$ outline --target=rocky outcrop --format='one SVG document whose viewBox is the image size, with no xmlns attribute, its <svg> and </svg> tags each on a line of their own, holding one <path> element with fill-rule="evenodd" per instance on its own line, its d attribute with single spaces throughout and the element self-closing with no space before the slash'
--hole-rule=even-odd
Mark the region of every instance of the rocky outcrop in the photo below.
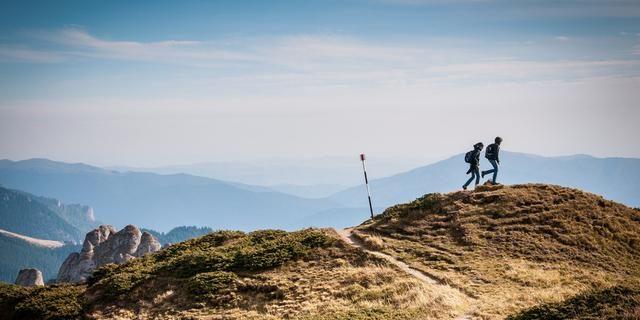
<svg viewBox="0 0 640 320">
<path fill-rule="evenodd" d="M 37 269 L 21 269 L 18 274 L 18 275 L 14 284 L 27 287 L 40 286 L 44 286 L 43 276 L 41 271 Z"/>
<path fill-rule="evenodd" d="M 129 225 L 117 232 L 112 226 L 102 225 L 100 227 L 88 233 L 85 238 L 81 252 L 77 253 L 71 253 L 59 269 L 57 280 L 59 282 L 83 282 L 90 276 L 94 269 L 105 264 L 114 263 L 118 264 L 123 263 L 131 259 L 159 250 L 161 246 L 157 239 L 152 235 L 146 232 L 142 232 L 135 226 Z"/>
<path fill-rule="evenodd" d="M 143 232 L 141 236 L 140 244 L 138 246 L 135 253 L 135 256 L 142 256 L 148 253 L 154 252 L 160 250 L 162 247 L 160 243 L 154 236 L 147 232 Z"/>
</svg>

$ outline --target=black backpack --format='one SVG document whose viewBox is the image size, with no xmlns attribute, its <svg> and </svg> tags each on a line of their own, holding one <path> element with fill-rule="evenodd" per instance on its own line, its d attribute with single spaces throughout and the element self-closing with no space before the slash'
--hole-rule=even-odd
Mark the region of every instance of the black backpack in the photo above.
<svg viewBox="0 0 640 320">
<path fill-rule="evenodd" d="M 490 160 L 495 160 L 496 158 L 496 149 L 497 145 L 496 144 L 492 144 L 488 146 L 485 152 L 485 158 L 489 159 Z"/>
<path fill-rule="evenodd" d="M 474 155 L 474 151 L 476 150 L 474 150 L 467 152 L 465 155 L 465 162 L 467 163 L 471 163 L 473 161 Z"/>
</svg>

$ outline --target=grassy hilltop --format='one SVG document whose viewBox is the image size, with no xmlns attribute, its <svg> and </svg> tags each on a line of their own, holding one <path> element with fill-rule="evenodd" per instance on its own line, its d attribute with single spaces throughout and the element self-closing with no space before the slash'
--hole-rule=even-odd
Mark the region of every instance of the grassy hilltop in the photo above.
<svg viewBox="0 0 640 320">
<path fill-rule="evenodd" d="M 579 190 L 547 185 L 534 184 L 509 186 L 482 186 L 473 192 L 458 192 L 447 194 L 429 194 L 413 202 L 392 207 L 375 219 L 356 228 L 355 233 L 369 247 L 395 256 L 419 270 L 464 291 L 475 298 L 473 316 L 489 318 L 500 318 L 540 303 L 558 302 L 584 291 L 618 285 L 636 287 L 640 282 L 640 211 Z"/>
<path fill-rule="evenodd" d="M 495 319 L 634 318 L 640 313 L 640 211 L 577 190 L 547 185 L 518 185 L 509 187 L 481 187 L 477 191 L 427 195 L 413 202 L 389 208 L 382 215 L 357 227 L 352 233 L 371 253 L 345 243 L 334 230 L 309 229 L 293 232 L 270 230 L 251 232 L 221 231 L 173 245 L 156 253 L 119 265 L 108 265 L 98 269 L 86 284 L 23 288 L 7 285 L 0 285 L 0 319 L 59 319 L 81 317 L 97 319 L 130 318 L 245 319 Z M 422 281 L 378 254 L 393 257 L 436 281 Z"/>
</svg>

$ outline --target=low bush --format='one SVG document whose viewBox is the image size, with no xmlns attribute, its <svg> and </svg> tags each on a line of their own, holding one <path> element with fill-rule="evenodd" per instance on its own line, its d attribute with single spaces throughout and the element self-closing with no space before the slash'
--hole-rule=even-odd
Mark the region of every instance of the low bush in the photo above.
<svg viewBox="0 0 640 320">
<path fill-rule="evenodd" d="M 556 319 L 638 319 L 640 316 L 640 289 L 632 288 L 621 286 L 615 286 L 604 290 L 587 292 L 558 303 L 545 304 L 531 308 L 513 316 L 506 318 L 510 320 Z"/>
<path fill-rule="evenodd" d="M 2 315 L 2 319 L 73 319 L 79 317 L 81 313 L 83 305 L 83 294 L 86 287 L 78 285 L 54 285 L 42 287 L 25 288 L 12 285 L 6 285 L 2 284 L 0 287 L 0 310 Z"/>
<path fill-rule="evenodd" d="M 236 274 L 231 272 L 218 271 L 214 272 L 209 272 L 197 274 L 189 279 L 187 283 L 187 288 L 189 292 L 198 295 L 214 294 L 226 289 L 229 289 L 237 278 Z"/>
</svg>

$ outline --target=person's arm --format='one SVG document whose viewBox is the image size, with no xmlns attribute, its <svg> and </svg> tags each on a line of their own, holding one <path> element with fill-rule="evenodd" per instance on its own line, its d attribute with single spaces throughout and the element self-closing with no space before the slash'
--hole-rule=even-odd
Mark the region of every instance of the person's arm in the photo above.
<svg viewBox="0 0 640 320">
<path fill-rule="evenodd" d="M 500 164 L 499 155 L 500 147 L 497 143 L 496 146 L 496 160 L 498 164 Z"/>
</svg>

